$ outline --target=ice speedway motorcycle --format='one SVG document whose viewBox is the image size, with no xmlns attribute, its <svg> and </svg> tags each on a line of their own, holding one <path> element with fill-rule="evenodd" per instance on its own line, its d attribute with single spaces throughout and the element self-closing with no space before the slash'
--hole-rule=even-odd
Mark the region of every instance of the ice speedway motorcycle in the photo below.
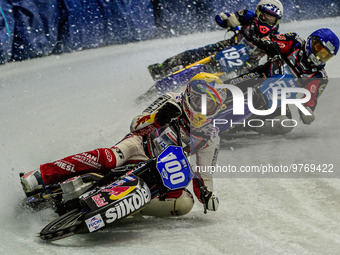
<svg viewBox="0 0 340 255">
<path fill-rule="evenodd" d="M 273 76 L 266 79 L 254 79 L 257 77 L 247 77 L 253 79 L 252 92 L 243 91 L 244 105 L 244 111 L 240 114 L 234 114 L 233 97 L 229 95 L 225 101 L 222 109 L 215 118 L 219 120 L 215 123 L 221 133 L 232 133 L 236 131 L 256 130 L 243 128 L 241 123 L 255 117 L 256 110 L 252 110 L 249 106 L 249 99 L 253 99 L 251 103 L 256 105 L 256 109 L 269 112 L 269 108 L 274 110 L 281 107 L 282 102 L 289 99 L 295 99 L 299 91 L 302 92 L 295 80 L 296 76 L 286 63 L 281 58 L 277 59 L 278 67 L 278 73 Z M 145 93 L 136 99 L 137 102 L 142 101 L 159 94 L 176 91 L 183 91 L 186 85 L 192 77 L 199 73 L 204 72 L 212 73 L 220 77 L 223 82 L 239 73 L 244 72 L 249 58 L 248 50 L 251 47 L 240 44 L 238 45 L 230 46 L 214 55 L 210 56 L 169 75 L 159 80 Z M 288 126 L 293 127 L 297 124 L 295 120 L 287 120 Z M 275 121 L 287 121 L 275 118 L 272 123 L 273 126 Z M 284 89 L 293 89 L 286 94 Z M 242 80 L 242 75 L 235 78 Z M 281 100 L 282 96 L 286 100 Z M 276 98 L 272 97 L 276 94 Z M 260 123 L 263 120 L 259 119 Z"/>
<path fill-rule="evenodd" d="M 138 103 L 156 95 L 172 91 L 178 91 L 189 82 L 192 77 L 201 72 L 213 73 L 219 76 L 223 80 L 247 72 L 252 67 L 249 60 L 257 49 L 257 47 L 246 40 L 243 37 L 239 42 L 220 51 L 215 54 L 202 59 L 192 64 L 185 66 L 178 70 L 174 70 L 167 75 L 158 77 L 155 83 L 143 94 L 136 99 L 137 104 Z M 233 31 L 236 42 L 237 40 L 237 35 L 241 32 L 238 30 Z"/>
<path fill-rule="evenodd" d="M 197 74 L 203 72 L 211 73 L 217 75 L 224 83 L 231 78 L 237 78 L 246 73 L 256 65 L 253 60 L 254 55 L 257 49 L 255 45 L 242 38 L 237 44 L 228 47 L 223 50 L 174 72 L 166 76 L 161 77 L 143 94 L 136 99 L 137 103 L 145 101 L 155 96 L 169 92 L 176 92 L 183 91 L 187 83 Z M 281 58 L 277 58 L 278 67 L 277 74 L 266 79 L 256 79 L 252 85 L 254 97 L 252 103 L 256 102 L 256 106 L 258 110 L 264 110 L 279 108 L 285 100 L 281 101 L 282 96 L 287 100 L 296 98 L 301 95 L 296 92 L 302 92 L 296 82 L 296 76 L 287 64 Z M 224 104 L 222 111 L 215 117 L 223 121 L 216 123 L 220 130 L 220 133 L 232 133 L 238 130 L 245 130 L 239 125 L 232 125 L 232 123 L 241 123 L 257 116 L 249 107 L 249 101 L 248 91 L 243 91 L 244 95 L 244 110 L 243 114 L 235 115 L 233 109 L 233 98 L 229 95 Z M 292 93 L 285 93 L 284 89 L 292 89 Z M 240 31 L 234 31 L 235 38 Z M 277 99 L 272 97 L 277 91 Z M 225 120 L 229 120 L 227 124 Z"/>
<path fill-rule="evenodd" d="M 307 111 L 303 106 L 303 103 L 307 102 L 310 98 L 309 90 L 299 88 L 293 75 L 287 74 L 282 68 L 282 74 L 276 74 L 271 77 L 264 79 L 255 79 L 251 81 L 251 86 L 241 89 L 237 85 L 225 84 L 219 86 L 231 90 L 221 109 L 214 118 L 214 126 L 218 128 L 220 134 L 226 135 L 241 131 L 254 131 L 261 132 L 265 131 L 257 128 L 263 128 L 266 122 L 271 123 L 272 127 L 276 126 L 275 122 L 279 122 L 283 129 L 286 128 L 289 130 L 297 125 L 297 121 L 284 116 L 291 114 L 288 111 L 288 105 L 293 104 L 306 115 Z M 298 95 L 301 99 L 297 99 Z M 253 79 L 251 76 L 249 79 Z"/>
<path fill-rule="evenodd" d="M 213 73 L 219 76 L 230 77 L 229 75 L 234 71 L 241 68 L 246 65 L 249 58 L 248 49 L 243 45 L 239 44 L 234 46 L 228 47 L 214 55 L 212 55 L 201 60 L 176 71 L 169 75 L 158 80 L 143 94 L 137 98 L 136 102 L 140 102 L 145 100 L 158 94 L 162 94 L 167 92 L 180 90 L 197 74 L 202 72 Z"/>
<path fill-rule="evenodd" d="M 24 204 L 32 208 L 39 208 L 53 207 L 60 217 L 54 220 L 44 227 L 39 234 L 40 238 L 47 241 L 52 241 L 60 239 L 76 234 L 84 234 L 101 230 L 118 222 L 144 209 L 150 202 L 154 198 L 164 199 L 167 192 L 185 189 L 189 184 L 193 178 L 197 178 L 201 186 L 202 195 L 207 192 L 207 188 L 191 169 L 185 153 L 182 148 L 178 120 L 171 121 L 171 124 L 177 132 L 178 141 L 176 145 L 170 145 L 157 157 L 146 161 L 115 168 L 105 175 L 94 173 L 85 174 L 71 178 L 61 183 L 51 185 L 27 195 Z M 206 206 L 204 203 L 204 211 L 206 214 Z"/>
</svg>

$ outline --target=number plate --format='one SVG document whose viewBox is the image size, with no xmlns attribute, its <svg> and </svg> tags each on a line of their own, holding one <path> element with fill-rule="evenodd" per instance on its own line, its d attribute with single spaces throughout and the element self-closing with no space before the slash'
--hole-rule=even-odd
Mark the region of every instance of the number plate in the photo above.
<svg viewBox="0 0 340 255">
<path fill-rule="evenodd" d="M 242 45 L 234 45 L 236 46 L 229 47 L 222 51 L 216 54 L 216 58 L 220 64 L 222 72 L 226 72 L 227 73 L 237 69 L 244 65 L 249 58 L 249 55 L 246 48 Z"/>
<path fill-rule="evenodd" d="M 157 168 L 161 176 L 164 185 L 171 190 L 187 187 L 193 177 L 193 175 L 190 169 L 190 166 L 183 152 L 182 147 L 170 145 L 157 157 Z"/>
</svg>

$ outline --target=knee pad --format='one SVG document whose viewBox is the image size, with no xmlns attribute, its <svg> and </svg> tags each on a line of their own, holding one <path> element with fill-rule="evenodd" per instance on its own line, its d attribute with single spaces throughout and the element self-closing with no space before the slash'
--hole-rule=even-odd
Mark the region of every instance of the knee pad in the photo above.
<svg viewBox="0 0 340 255">
<path fill-rule="evenodd" d="M 178 191 L 169 192 L 164 200 L 161 200 L 157 198 L 152 200 L 149 205 L 148 205 L 140 212 L 142 215 L 160 217 L 180 216 L 189 213 L 193 207 L 194 203 L 194 199 L 191 193 L 187 190 L 182 190 Z"/>
<path fill-rule="evenodd" d="M 261 127 L 257 127 L 255 130 L 260 133 L 265 134 L 270 134 L 274 135 L 281 134 L 285 134 L 289 132 L 294 128 L 294 124 L 293 120 L 289 121 L 289 119 L 287 116 L 281 115 L 275 117 L 276 121 L 272 122 L 273 121 L 264 121 L 264 125 Z M 285 122 L 285 126 L 282 125 L 282 121 L 283 121 L 286 120 Z"/>
</svg>

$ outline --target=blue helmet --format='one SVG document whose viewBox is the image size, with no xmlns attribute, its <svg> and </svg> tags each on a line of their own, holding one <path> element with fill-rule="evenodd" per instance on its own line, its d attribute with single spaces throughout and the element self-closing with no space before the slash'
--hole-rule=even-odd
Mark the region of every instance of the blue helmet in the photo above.
<svg viewBox="0 0 340 255">
<path fill-rule="evenodd" d="M 339 49 L 339 39 L 330 29 L 326 28 L 322 28 L 315 31 L 307 38 L 306 49 L 306 53 L 309 61 L 310 61 L 317 66 L 325 64 L 329 59 L 336 55 Z"/>
</svg>

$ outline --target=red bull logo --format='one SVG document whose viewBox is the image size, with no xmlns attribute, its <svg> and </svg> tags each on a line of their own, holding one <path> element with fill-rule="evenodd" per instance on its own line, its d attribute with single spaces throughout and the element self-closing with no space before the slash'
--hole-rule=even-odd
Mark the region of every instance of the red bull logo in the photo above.
<svg viewBox="0 0 340 255">
<path fill-rule="evenodd" d="M 148 116 L 144 116 L 140 118 L 138 118 L 137 123 L 137 125 L 135 126 L 136 130 L 138 126 L 143 124 L 146 123 L 152 123 L 154 119 L 154 116 L 150 115 L 146 115 Z"/>
<path fill-rule="evenodd" d="M 105 189 L 101 191 L 104 192 L 108 192 L 110 196 L 109 198 L 112 200 L 118 200 L 123 197 L 125 196 L 135 189 L 136 186 L 124 186 L 122 187 L 116 186 L 113 187 L 109 189 Z"/>
</svg>

